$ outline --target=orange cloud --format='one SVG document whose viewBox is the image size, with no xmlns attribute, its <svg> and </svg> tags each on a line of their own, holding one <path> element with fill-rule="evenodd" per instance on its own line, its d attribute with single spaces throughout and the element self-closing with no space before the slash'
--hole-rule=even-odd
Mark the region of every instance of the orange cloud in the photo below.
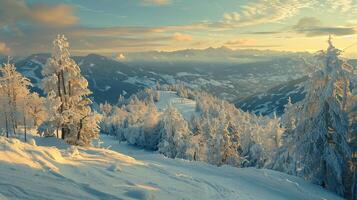
<svg viewBox="0 0 357 200">
<path fill-rule="evenodd" d="M 181 33 L 177 32 L 173 35 L 172 39 L 176 41 L 192 41 L 193 39 L 191 35 Z"/>
<path fill-rule="evenodd" d="M 74 14 L 74 10 L 71 6 L 62 4 L 58 5 L 51 5 L 42 3 L 34 4 L 30 6 L 26 4 L 25 0 L 0 0 L 0 25 L 12 25 L 18 22 L 23 22 L 23 21 L 36 23 L 53 26 L 60 26 L 71 25 L 77 23 L 78 19 Z"/>
<path fill-rule="evenodd" d="M 78 22 L 78 18 L 77 17 L 73 15 L 74 11 L 72 7 L 67 5 L 61 5 L 51 6 L 43 4 L 39 4 L 34 6 L 30 15 L 36 21 L 47 24 L 52 24 L 55 26 L 61 26 L 70 25 L 74 24 Z"/>
<path fill-rule="evenodd" d="M 0 43 L 0 53 L 3 53 L 8 54 L 10 52 L 10 48 L 5 44 L 7 43 L 1 42 Z"/>
</svg>

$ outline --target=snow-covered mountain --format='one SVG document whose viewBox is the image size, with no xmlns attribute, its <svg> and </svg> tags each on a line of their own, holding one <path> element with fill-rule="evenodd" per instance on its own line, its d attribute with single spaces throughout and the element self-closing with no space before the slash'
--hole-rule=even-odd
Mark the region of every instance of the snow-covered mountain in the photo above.
<svg viewBox="0 0 357 200">
<path fill-rule="evenodd" d="M 283 114 L 284 108 L 288 101 L 289 96 L 293 104 L 294 103 L 300 101 L 305 97 L 306 92 L 304 86 L 309 78 L 308 76 L 303 76 L 303 77 L 282 83 L 269 89 L 266 91 L 254 94 L 244 98 L 240 98 L 234 101 L 233 101 L 235 105 L 245 111 L 248 111 L 256 114 L 267 115 L 273 115 L 274 112 L 279 116 Z M 357 66 L 357 60 L 353 59 L 348 61 L 355 69 Z M 356 88 L 353 84 L 352 86 Z"/>
<path fill-rule="evenodd" d="M 109 101 L 107 102 L 115 103 L 120 95 L 128 96 L 146 87 L 153 87 L 158 81 L 162 84 L 182 84 L 191 88 L 202 89 L 222 98 L 230 101 L 264 91 L 276 85 L 304 76 L 305 72 L 305 67 L 301 64 L 302 56 L 309 56 L 304 54 L 283 53 L 266 51 L 245 50 L 235 51 L 225 48 L 214 49 L 214 48 L 203 50 L 189 50 L 173 52 L 151 52 L 131 54 L 127 55 L 124 60 L 119 60 L 98 55 L 92 54 L 85 56 L 76 56 L 74 58 L 81 68 L 84 75 L 88 80 L 90 89 L 92 90 L 95 101 L 100 102 Z M 19 71 L 29 78 L 30 78 L 34 85 L 34 90 L 39 91 L 40 80 L 42 79 L 41 70 L 50 54 L 36 54 L 23 59 L 19 58 L 15 59 L 15 64 Z M 236 61 L 233 61 L 227 58 L 233 55 L 240 58 Z M 187 57 L 182 55 L 189 52 L 191 56 Z M 243 59 L 243 57 L 249 58 L 249 61 Z M 211 58 L 217 60 L 212 63 Z M 143 59 L 140 60 L 141 55 Z"/>
<path fill-rule="evenodd" d="M 304 83 L 308 80 L 308 76 L 304 76 L 304 77 L 284 83 L 274 87 L 263 93 L 256 94 L 236 101 L 235 105 L 245 111 L 249 111 L 258 115 L 273 115 L 274 111 L 279 117 L 284 111 L 284 107 L 288 102 L 289 96 L 293 103 L 300 101 L 305 97 Z"/>
</svg>

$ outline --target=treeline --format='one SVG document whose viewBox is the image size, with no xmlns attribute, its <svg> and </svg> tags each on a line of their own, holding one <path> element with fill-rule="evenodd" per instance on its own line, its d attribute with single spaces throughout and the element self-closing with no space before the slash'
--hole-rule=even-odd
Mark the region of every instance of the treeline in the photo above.
<svg viewBox="0 0 357 200">
<path fill-rule="evenodd" d="M 180 85 L 168 86 L 161 86 L 157 89 L 147 89 L 132 96 L 127 100 L 122 100 L 116 105 L 105 104 L 99 105 L 103 115 L 101 127 L 103 132 L 116 136 L 120 141 L 124 141 L 151 150 L 157 150 L 167 156 L 173 158 L 180 158 L 192 160 L 202 161 L 217 165 L 227 164 L 240 167 L 255 166 L 262 167 L 271 161 L 273 157 L 273 152 L 279 145 L 280 138 L 284 130 L 281 126 L 279 118 L 271 118 L 262 116 L 258 116 L 239 110 L 233 105 L 204 92 L 192 91 Z M 186 120 L 174 105 L 170 105 L 161 113 L 155 104 L 161 98 L 159 94 L 167 91 L 175 91 L 179 97 L 194 99 L 196 102 L 196 111 Z"/>
<path fill-rule="evenodd" d="M 87 96 L 92 93 L 88 88 L 88 82 L 81 74 L 80 68 L 70 56 L 68 40 L 63 36 L 58 36 L 53 42 L 53 49 L 51 57 L 48 59 L 42 71 L 43 78 L 41 86 L 46 96 L 41 98 L 39 94 L 30 91 L 31 84 L 29 79 L 25 78 L 21 73 L 17 72 L 15 66 L 8 61 L 0 70 L 0 99 L 1 127 L 6 137 L 15 136 L 20 132 L 25 134 L 26 141 L 27 129 L 38 129 L 38 132 L 47 136 L 53 136 L 55 135 L 71 144 L 80 145 L 90 145 L 92 139 L 98 137 L 99 129 L 99 121 L 101 117 L 98 113 L 92 111 L 90 106 L 92 102 Z"/>
</svg>

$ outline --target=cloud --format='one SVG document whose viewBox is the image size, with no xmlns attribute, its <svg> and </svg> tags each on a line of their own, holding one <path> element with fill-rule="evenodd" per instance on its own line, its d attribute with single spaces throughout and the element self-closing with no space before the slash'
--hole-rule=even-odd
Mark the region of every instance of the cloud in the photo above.
<svg viewBox="0 0 357 200">
<path fill-rule="evenodd" d="M 318 36 L 329 35 L 343 36 L 344 35 L 352 35 L 357 33 L 356 29 L 353 27 L 333 26 L 324 26 L 322 22 L 316 18 L 312 17 L 304 17 L 306 18 L 301 18 L 297 23 L 297 24 L 293 26 L 293 30 L 298 33 L 304 34 L 308 37 Z"/>
<path fill-rule="evenodd" d="M 118 60 L 125 60 L 126 58 L 124 54 L 122 53 L 121 53 L 117 55 L 116 58 Z"/>
<path fill-rule="evenodd" d="M 43 25 L 58 26 L 62 26 L 71 25 L 77 23 L 78 19 L 74 14 L 73 8 L 67 5 L 62 4 L 58 5 L 34 4 L 30 6 L 26 4 L 25 0 L 0 0 L 0 26 L 15 26 L 19 22 L 30 22 L 39 24 Z"/>
<path fill-rule="evenodd" d="M 353 0 L 327 0 L 326 3 L 328 6 L 335 10 L 338 10 L 342 12 L 346 12 L 350 11 L 353 7 Z"/>
<path fill-rule="evenodd" d="M 225 20 L 232 21 L 239 21 L 241 19 L 241 15 L 240 14 L 236 12 L 231 12 L 233 13 L 224 13 L 223 16 Z"/>
<path fill-rule="evenodd" d="M 258 44 L 257 40 L 249 38 L 239 38 L 239 39 L 227 41 L 223 46 L 234 49 L 246 49 L 259 48 L 257 49 L 264 48 L 262 49 L 271 48 L 279 47 L 282 45 L 274 45 Z"/>
<path fill-rule="evenodd" d="M 299 19 L 299 20 L 296 25 L 293 26 L 293 28 L 298 30 L 300 29 L 304 29 L 313 27 L 317 27 L 322 25 L 322 22 L 318 19 L 314 17 L 306 17 Z"/>
<path fill-rule="evenodd" d="M 225 46 L 231 47 L 244 46 L 249 46 L 254 45 L 256 44 L 256 40 L 254 39 L 235 39 L 237 40 L 232 40 L 225 43 Z"/>
<path fill-rule="evenodd" d="M 247 34 L 262 35 L 270 35 L 282 33 L 282 31 L 256 31 L 252 32 L 246 32 L 242 34 Z"/>
<path fill-rule="evenodd" d="M 353 35 L 357 33 L 356 29 L 348 27 L 317 27 L 313 28 L 300 30 L 297 32 L 303 33 L 307 36 L 310 37 L 314 36 L 331 35 L 341 36 L 346 35 Z"/>
<path fill-rule="evenodd" d="M 173 34 L 172 39 L 176 41 L 192 41 L 193 39 L 191 35 L 181 33 L 177 32 Z"/>
<path fill-rule="evenodd" d="M 15 34 L 11 31 L 4 31 L 4 29 L 0 29 L 0 41 L 5 41 L 13 54 L 24 56 L 35 53 L 50 52 L 52 41 L 56 36 L 58 34 L 65 34 L 68 38 L 71 45 L 71 51 L 75 54 L 100 53 L 110 55 L 114 52 L 120 52 L 143 51 L 157 49 L 172 44 L 172 34 L 170 33 L 157 31 L 156 28 L 144 27 L 122 27 L 100 28 L 93 28 L 73 26 L 63 27 L 49 27 L 27 26 L 18 26 L 19 31 L 26 34 Z"/>
<path fill-rule="evenodd" d="M 6 45 L 6 43 L 0 41 L 0 53 L 7 54 L 11 53 L 10 52 L 10 48 Z"/>
<path fill-rule="evenodd" d="M 259 2 L 241 6 L 240 11 L 227 13 L 223 13 L 223 19 L 225 24 L 235 26 L 235 27 L 262 24 L 271 22 L 275 22 L 291 17 L 295 15 L 303 8 L 309 7 L 313 5 L 314 1 L 308 0 L 260 0 Z"/>
<path fill-rule="evenodd" d="M 148 6 L 149 5 L 161 6 L 170 4 L 172 3 L 171 0 L 142 0 L 142 5 Z"/>
<path fill-rule="evenodd" d="M 74 13 L 74 12 L 72 7 L 67 5 L 61 5 L 51 6 L 43 4 L 38 4 L 31 7 L 31 12 L 30 17 L 32 17 L 35 21 L 49 25 L 58 26 L 63 26 L 70 25 L 74 24 L 78 22 L 78 18 L 72 14 Z"/>
<path fill-rule="evenodd" d="M 160 28 L 144 27 L 134 27 L 136 26 L 129 27 L 121 26 L 123 27 L 119 27 L 99 28 L 79 27 L 72 27 L 67 31 L 72 35 L 81 36 L 110 37 L 110 36 L 115 37 L 137 35 L 154 34 L 164 32 L 159 29 Z"/>
</svg>

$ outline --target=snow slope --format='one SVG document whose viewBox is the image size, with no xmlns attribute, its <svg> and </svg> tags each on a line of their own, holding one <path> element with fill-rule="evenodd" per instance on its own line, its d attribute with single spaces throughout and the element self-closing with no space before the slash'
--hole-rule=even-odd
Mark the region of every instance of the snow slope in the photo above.
<svg viewBox="0 0 357 200">
<path fill-rule="evenodd" d="M 123 143 L 119 144 L 113 138 L 102 135 L 103 144 L 101 144 L 103 148 L 72 148 L 54 138 L 35 138 L 37 144 L 27 144 L 15 139 L 0 138 L 0 199 L 84 199 L 88 200 L 96 199 L 228 199 L 341 199 L 318 186 L 310 184 L 299 178 L 273 171 L 251 168 L 240 169 L 226 166 L 218 167 L 203 163 L 176 159 L 169 159 L 159 154 L 141 150 Z"/>
<path fill-rule="evenodd" d="M 177 95 L 177 92 L 171 91 L 159 91 L 160 95 L 160 99 L 159 100 L 156 104 L 158 110 L 163 112 L 168 106 L 169 105 L 171 105 L 178 109 L 178 110 L 186 120 L 191 120 L 192 115 L 195 113 L 196 103 L 196 101 L 185 98 L 182 98 Z"/>
</svg>

